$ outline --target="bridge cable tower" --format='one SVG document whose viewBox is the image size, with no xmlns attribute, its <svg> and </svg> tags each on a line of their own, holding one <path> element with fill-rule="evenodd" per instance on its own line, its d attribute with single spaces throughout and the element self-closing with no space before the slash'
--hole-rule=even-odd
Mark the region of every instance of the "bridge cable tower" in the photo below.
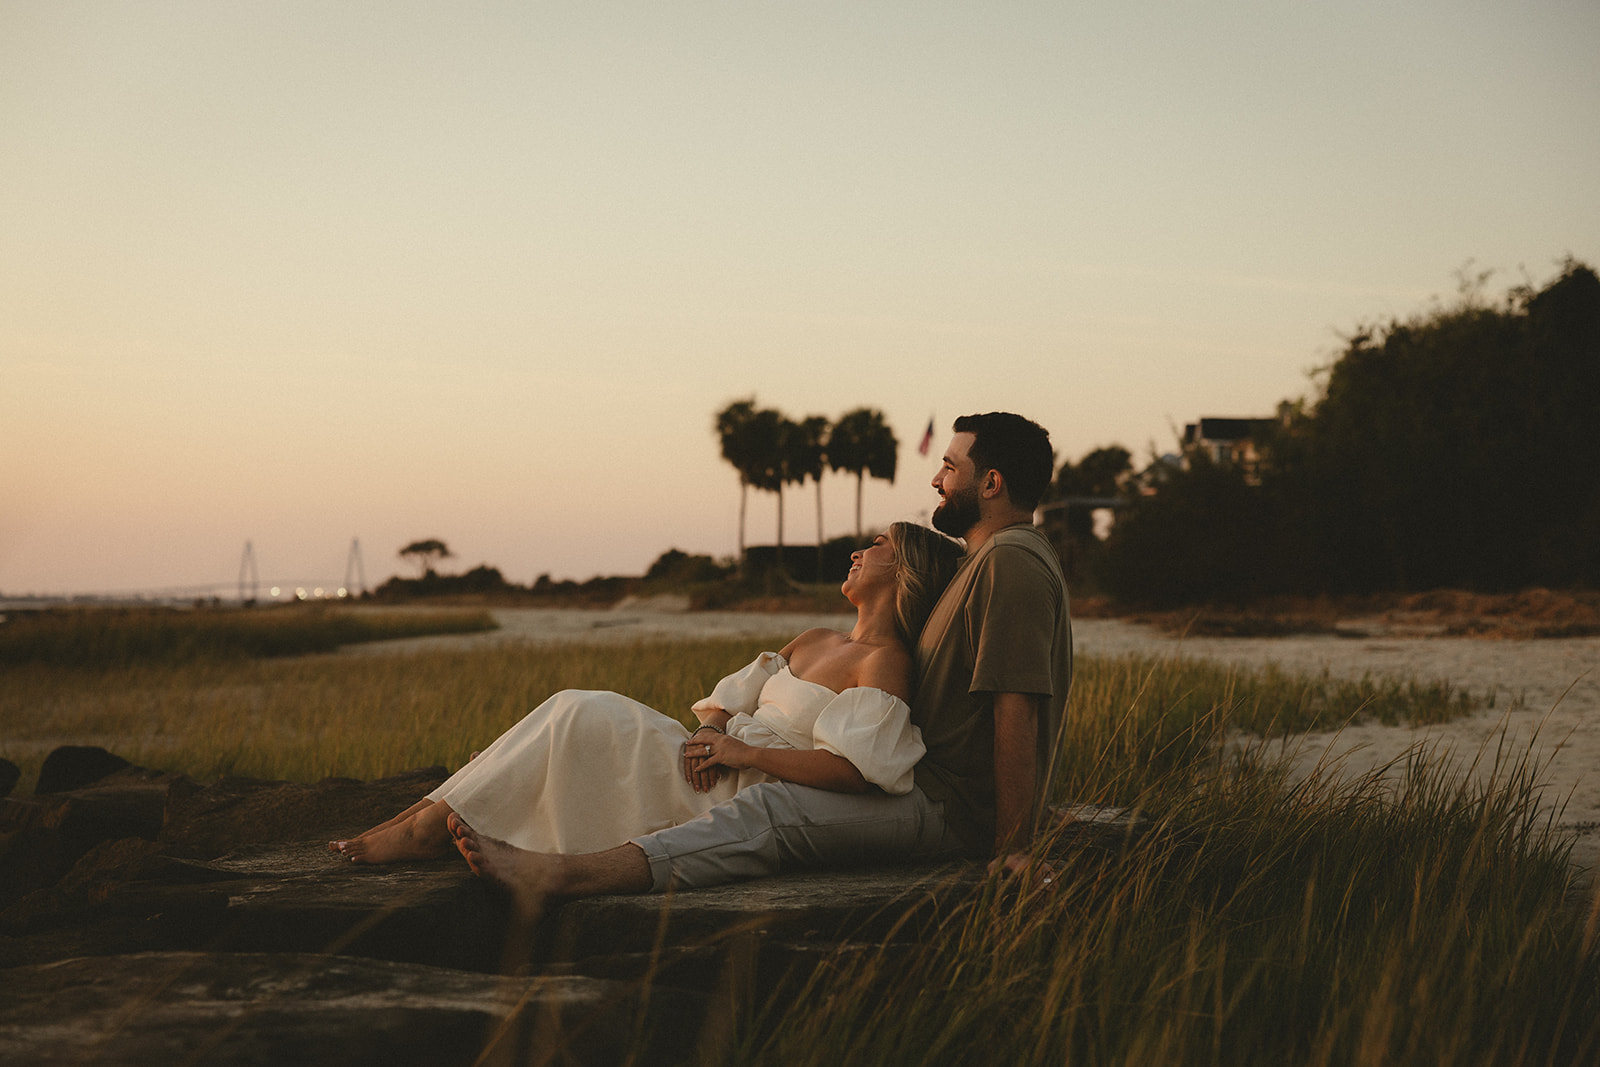
<svg viewBox="0 0 1600 1067">
<path fill-rule="evenodd" d="M 344 580 L 344 587 L 352 597 L 361 597 L 366 591 L 366 583 L 363 561 L 358 538 L 353 538 L 349 549 Z"/>
<path fill-rule="evenodd" d="M 244 546 L 241 560 L 238 583 L 239 600 L 242 606 L 249 607 L 255 604 L 258 595 L 259 577 L 252 541 L 247 540 Z"/>
</svg>

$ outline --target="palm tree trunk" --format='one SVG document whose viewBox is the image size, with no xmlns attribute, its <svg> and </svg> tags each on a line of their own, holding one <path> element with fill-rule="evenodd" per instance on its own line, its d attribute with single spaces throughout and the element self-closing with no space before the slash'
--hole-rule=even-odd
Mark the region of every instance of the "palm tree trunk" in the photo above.
<svg viewBox="0 0 1600 1067">
<path fill-rule="evenodd" d="M 855 503 L 856 519 L 856 537 L 857 547 L 861 545 L 863 539 L 862 518 L 862 494 L 864 479 L 864 471 L 858 473 L 858 480 Z"/>
<path fill-rule="evenodd" d="M 784 500 L 781 482 L 777 491 L 778 505 L 778 514 L 776 552 L 776 564 L 779 574 L 783 573 Z"/>
<path fill-rule="evenodd" d="M 823 527 L 823 511 L 821 477 L 820 471 L 816 478 L 817 505 L 816 510 L 816 549 L 814 557 L 814 565 L 811 571 L 809 581 L 821 581 L 823 566 L 823 546 L 824 542 Z"/>
<path fill-rule="evenodd" d="M 739 518 L 738 549 L 738 573 L 743 576 L 745 568 L 746 543 L 745 532 L 748 482 L 741 477 L 740 485 L 741 491 Z"/>
</svg>

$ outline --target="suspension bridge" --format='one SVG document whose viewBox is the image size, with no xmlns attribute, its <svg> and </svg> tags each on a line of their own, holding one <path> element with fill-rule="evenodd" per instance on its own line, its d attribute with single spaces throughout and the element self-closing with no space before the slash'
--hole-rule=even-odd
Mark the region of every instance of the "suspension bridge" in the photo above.
<svg viewBox="0 0 1600 1067">
<path fill-rule="evenodd" d="M 285 603 L 297 601 L 344 600 L 360 597 L 369 591 L 359 539 L 353 537 L 348 551 L 343 579 L 329 577 L 261 579 L 253 543 L 246 541 L 242 552 L 237 581 L 110 591 L 91 595 L 4 598 L 16 607 L 28 603 L 144 603 L 167 604 L 235 603 L 247 606 L 259 603 Z"/>
</svg>

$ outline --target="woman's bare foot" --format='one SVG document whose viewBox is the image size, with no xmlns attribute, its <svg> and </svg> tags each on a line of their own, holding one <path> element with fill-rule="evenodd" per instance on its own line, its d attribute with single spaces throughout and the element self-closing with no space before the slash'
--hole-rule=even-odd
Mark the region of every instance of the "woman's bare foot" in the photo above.
<svg viewBox="0 0 1600 1067">
<path fill-rule="evenodd" d="M 351 862 L 368 864 L 394 862 L 400 860 L 434 858 L 448 853 L 451 842 L 446 820 L 454 813 L 447 803 L 428 803 L 403 821 L 393 820 L 354 839 L 330 842 L 330 848 Z"/>
<path fill-rule="evenodd" d="M 343 851 L 339 846 L 347 844 L 351 841 L 358 841 L 392 828 L 410 820 L 423 811 L 433 806 L 434 801 L 424 798 L 394 817 L 378 825 L 367 830 L 348 841 L 330 841 L 328 845 L 330 851 L 339 852 Z"/>
<path fill-rule="evenodd" d="M 348 850 L 344 847 L 354 842 L 365 840 L 384 831 L 394 828 L 408 821 L 434 805 L 434 801 L 424 798 L 392 818 L 350 839 L 343 841 L 329 841 L 328 848 L 335 853 L 346 854 Z M 476 759 L 482 752 L 474 750 L 469 757 L 469 762 Z"/>
</svg>

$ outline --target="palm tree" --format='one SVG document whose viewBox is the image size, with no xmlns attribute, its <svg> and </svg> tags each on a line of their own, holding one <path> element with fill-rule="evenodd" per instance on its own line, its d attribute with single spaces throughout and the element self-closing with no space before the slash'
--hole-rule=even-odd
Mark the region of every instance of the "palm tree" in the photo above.
<svg viewBox="0 0 1600 1067">
<path fill-rule="evenodd" d="M 742 428 L 742 440 L 747 463 L 744 473 L 749 485 L 759 490 L 776 492 L 778 499 L 777 562 L 781 571 L 784 526 L 783 485 L 795 479 L 788 477 L 786 451 L 794 424 L 777 409 L 761 409 L 753 412 Z"/>
<path fill-rule="evenodd" d="M 879 410 L 868 408 L 859 408 L 846 413 L 832 427 L 826 447 L 827 462 L 834 471 L 849 471 L 857 476 L 856 509 L 856 531 L 858 544 L 863 538 L 862 515 L 862 487 L 867 475 L 893 483 L 897 465 L 898 441 Z"/>
<path fill-rule="evenodd" d="M 816 524 L 819 559 L 823 540 L 823 512 L 821 480 L 826 463 L 826 444 L 830 429 L 829 421 L 825 417 L 812 415 L 794 424 L 788 444 L 789 468 L 793 476 L 789 480 L 798 482 L 808 477 L 815 482 L 817 495 Z"/>
<path fill-rule="evenodd" d="M 741 492 L 740 497 L 738 547 L 738 557 L 742 569 L 745 552 L 745 535 L 747 492 L 752 482 L 750 476 L 753 460 L 750 424 L 755 414 L 755 397 L 734 401 L 715 416 L 715 429 L 719 438 L 722 457 L 732 465 L 739 474 Z"/>
</svg>

